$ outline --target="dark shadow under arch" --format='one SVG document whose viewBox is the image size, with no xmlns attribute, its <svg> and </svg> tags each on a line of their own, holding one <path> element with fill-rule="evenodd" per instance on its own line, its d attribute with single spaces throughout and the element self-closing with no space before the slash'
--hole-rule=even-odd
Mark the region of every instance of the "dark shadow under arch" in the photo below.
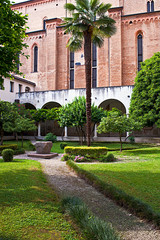
<svg viewBox="0 0 160 240">
<path fill-rule="evenodd" d="M 36 109 L 36 108 L 33 104 L 29 103 L 26 103 L 24 104 L 26 109 Z"/>
<path fill-rule="evenodd" d="M 98 106 L 101 107 L 105 110 L 109 111 L 113 109 L 111 108 L 116 108 L 121 111 L 123 112 L 121 113 L 126 113 L 126 109 L 123 103 L 118 100 L 114 99 L 109 99 L 105 100 Z"/>
<path fill-rule="evenodd" d="M 61 106 L 59 103 L 55 102 L 49 102 L 45 104 L 42 106 L 42 109 L 49 109 L 62 107 Z"/>
</svg>

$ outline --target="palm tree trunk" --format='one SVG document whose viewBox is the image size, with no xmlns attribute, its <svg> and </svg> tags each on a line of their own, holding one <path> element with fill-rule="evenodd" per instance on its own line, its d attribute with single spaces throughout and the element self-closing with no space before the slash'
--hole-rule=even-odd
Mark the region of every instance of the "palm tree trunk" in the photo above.
<svg viewBox="0 0 160 240">
<path fill-rule="evenodd" d="M 84 50 L 85 64 L 85 68 L 86 86 L 86 114 L 87 122 L 86 126 L 87 138 L 87 145 L 90 146 L 91 144 L 91 32 L 89 31 L 85 31 L 84 34 Z"/>
</svg>

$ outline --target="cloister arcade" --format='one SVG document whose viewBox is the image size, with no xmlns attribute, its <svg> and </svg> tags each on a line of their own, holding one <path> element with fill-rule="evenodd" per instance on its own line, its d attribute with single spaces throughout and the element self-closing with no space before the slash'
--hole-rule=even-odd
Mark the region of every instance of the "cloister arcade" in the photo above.
<svg viewBox="0 0 160 240">
<path fill-rule="evenodd" d="M 61 106 L 73 101 L 75 97 L 85 96 L 85 89 L 74 89 L 70 90 L 53 91 L 37 92 L 32 92 L 17 94 L 17 98 L 21 103 L 25 104 L 26 108 L 33 109 L 49 109 Z M 120 110 L 124 113 L 128 114 L 129 108 L 129 100 L 131 96 L 132 92 L 133 86 L 126 86 L 122 87 L 99 88 L 92 89 L 92 101 L 96 106 L 104 108 L 106 110 L 111 110 L 112 108 L 116 108 Z M 65 138 L 75 136 L 75 129 L 65 128 L 64 134 L 62 129 L 61 129 L 56 121 L 46 121 L 45 123 L 41 123 L 41 129 L 38 130 L 38 135 L 44 135 L 48 132 L 52 132 L 59 136 L 64 135 Z M 105 134 L 100 136 L 102 137 L 117 136 L 114 134 Z M 98 136 L 95 128 L 94 138 L 100 137 Z"/>
</svg>

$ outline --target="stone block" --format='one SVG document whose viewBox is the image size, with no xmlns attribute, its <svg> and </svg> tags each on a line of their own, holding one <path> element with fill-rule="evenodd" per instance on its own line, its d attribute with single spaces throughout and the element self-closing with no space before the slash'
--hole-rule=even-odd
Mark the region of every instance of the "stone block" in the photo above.
<svg viewBox="0 0 160 240">
<path fill-rule="evenodd" d="M 39 154 L 49 154 L 51 150 L 53 143 L 50 141 L 39 141 L 35 143 L 36 153 Z"/>
</svg>

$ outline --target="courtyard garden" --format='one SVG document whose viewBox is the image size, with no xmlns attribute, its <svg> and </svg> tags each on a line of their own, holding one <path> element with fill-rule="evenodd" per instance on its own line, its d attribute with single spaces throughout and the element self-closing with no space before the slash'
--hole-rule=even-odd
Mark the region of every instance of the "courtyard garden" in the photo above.
<svg viewBox="0 0 160 240">
<path fill-rule="evenodd" d="M 0 220 L 0 239 L 6 240 L 9 239 L 11 240 L 16 239 L 16 240 L 29 239 L 73 239 L 77 240 L 80 239 L 86 239 L 80 232 L 79 228 L 74 225 L 70 218 L 61 211 L 60 204 L 55 193 L 51 189 L 48 185 L 44 176 L 42 172 L 40 164 L 36 161 L 28 160 L 23 160 L 21 159 L 8 163 L 0 161 L 0 213 L 1 211 Z"/>
</svg>

